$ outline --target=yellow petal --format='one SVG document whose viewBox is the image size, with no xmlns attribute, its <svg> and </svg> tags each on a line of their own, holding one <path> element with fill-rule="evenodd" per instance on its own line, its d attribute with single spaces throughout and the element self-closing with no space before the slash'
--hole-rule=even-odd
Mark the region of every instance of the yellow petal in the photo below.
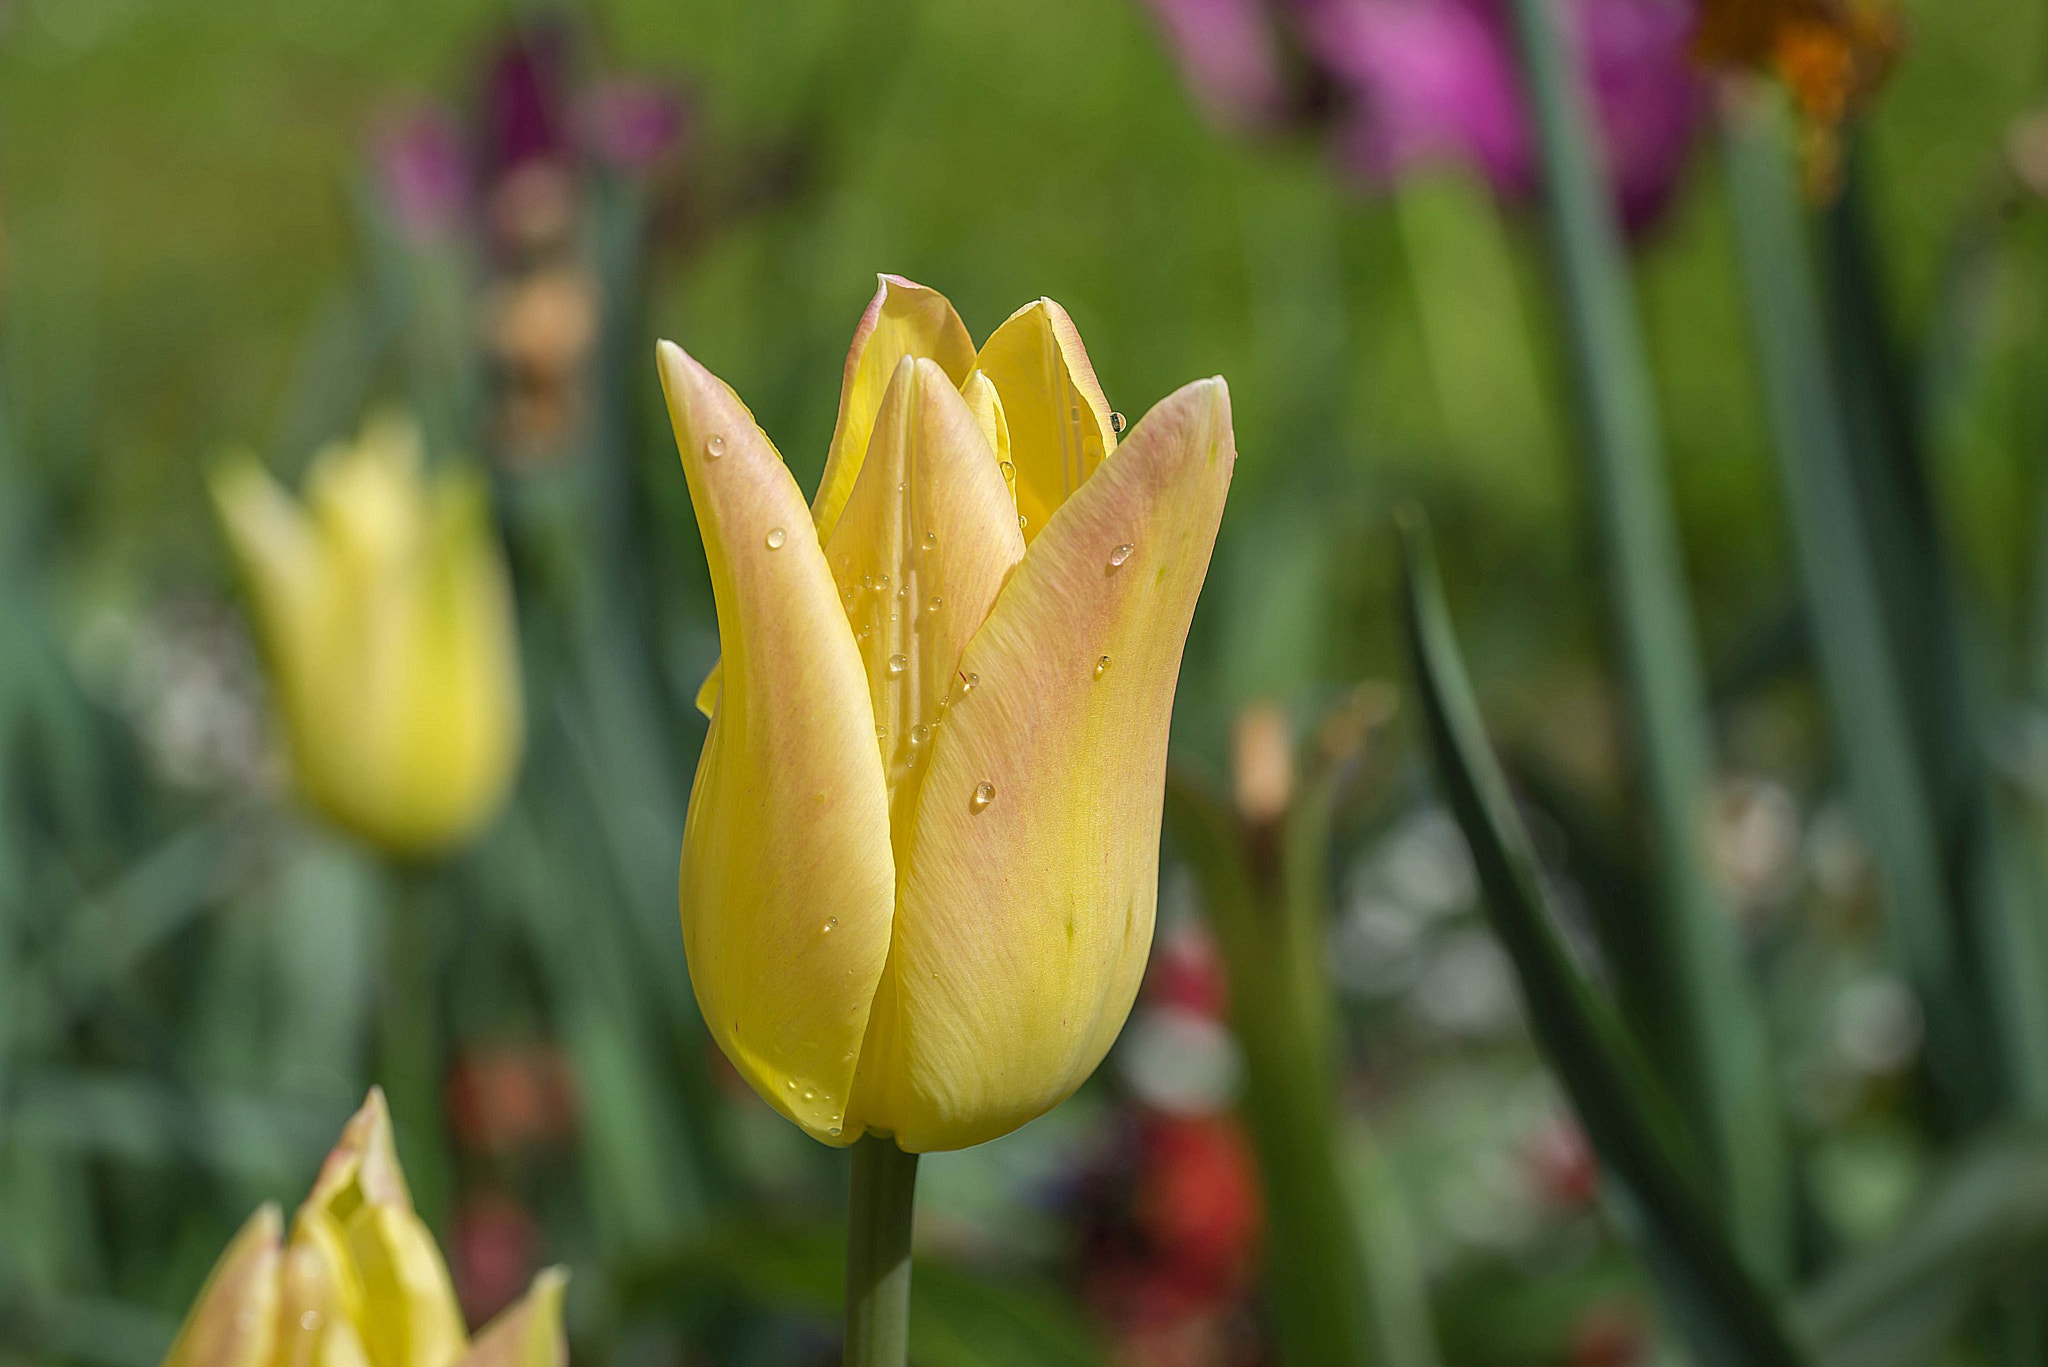
<svg viewBox="0 0 2048 1367">
<path fill-rule="evenodd" d="M 845 365 L 839 411 L 823 475 L 812 508 L 820 542 L 827 542 L 857 479 L 884 395 L 899 364 L 906 356 L 935 361 L 958 388 L 976 365 L 972 338 L 944 295 L 898 276 L 880 275 L 878 289 L 859 322 Z"/>
<path fill-rule="evenodd" d="M 851 1142 L 840 1130 L 874 990 L 887 954 L 894 897 L 886 786 L 863 662 L 800 492 L 748 410 L 727 387 L 672 344 L 662 343 L 659 367 L 710 570 L 723 652 L 720 690 L 688 806 L 679 883 L 684 943 L 693 987 L 711 1033 L 739 1071 L 769 1102 L 820 1140 Z"/>
<path fill-rule="evenodd" d="M 997 389 L 984 373 L 977 369 L 969 377 L 961 392 L 996 457 L 1014 512 L 1016 476 L 1008 424 Z"/>
<path fill-rule="evenodd" d="M 912 1152 L 963 1147 L 1006 1133 L 1067 1097 L 1100 1061 L 1130 1009 L 1152 936 L 1168 721 L 1186 633 L 1212 548 L 1235 458 L 1227 391 L 1221 379 L 1191 384 L 1160 403 L 1110 459 L 1059 510 L 1016 569 L 960 663 L 979 685 L 950 710 L 922 789 L 885 990 L 877 1002 L 894 1046 L 862 1080 L 862 1114 Z"/>
<path fill-rule="evenodd" d="M 382 1204 L 362 1206 L 346 1223 L 349 1251 L 362 1284 L 363 1302 L 357 1326 L 371 1359 L 381 1367 L 448 1367 L 467 1349 L 467 1338 L 449 1274 L 430 1232 L 409 1208 Z"/>
<path fill-rule="evenodd" d="M 523 1299 L 499 1314 L 479 1334 L 460 1367 L 566 1367 L 568 1356 L 562 1325 L 562 1301 L 568 1277 L 567 1270 L 558 1267 L 542 1270 Z"/>
<path fill-rule="evenodd" d="M 318 1174 L 301 1212 L 316 1211 L 343 1223 L 363 1204 L 387 1205 L 410 1211 L 413 1206 L 398 1157 L 387 1103 L 380 1087 L 372 1086 L 359 1110 L 350 1118 Z"/>
<path fill-rule="evenodd" d="M 863 660 L 890 791 L 891 822 L 899 871 L 933 731 L 943 725 L 945 702 L 957 689 L 956 671 L 967 642 L 983 622 L 1005 578 L 1025 552 L 1006 489 L 977 419 L 947 375 L 933 362 L 904 357 L 881 404 L 866 461 L 825 551 Z"/>
<path fill-rule="evenodd" d="M 1116 444 L 1110 410 L 1072 320 L 1059 304 L 1042 298 L 1014 313 L 983 345 L 976 364 L 998 389 L 1010 436 L 1018 508 L 1027 540 L 1036 539 L 1055 510 L 1087 481 Z"/>
<path fill-rule="evenodd" d="M 325 1241 L 313 1242 L 298 1236 L 284 1254 L 279 1340 L 272 1367 L 369 1367 L 369 1356 L 356 1326 L 361 1304 L 360 1287 L 353 1287 L 353 1270 L 334 1262 Z"/>
<path fill-rule="evenodd" d="M 215 504 L 254 606 L 258 631 L 278 688 L 288 691 L 301 687 L 299 677 L 310 664 L 318 637 L 323 634 L 324 567 L 317 533 L 298 505 L 252 456 L 236 456 L 215 470 L 209 483 Z"/>
<path fill-rule="evenodd" d="M 215 1264 L 166 1357 L 162 1367 L 265 1367 L 271 1358 L 277 1331 L 282 1220 L 277 1206 L 265 1204 L 250 1217 Z"/>
</svg>

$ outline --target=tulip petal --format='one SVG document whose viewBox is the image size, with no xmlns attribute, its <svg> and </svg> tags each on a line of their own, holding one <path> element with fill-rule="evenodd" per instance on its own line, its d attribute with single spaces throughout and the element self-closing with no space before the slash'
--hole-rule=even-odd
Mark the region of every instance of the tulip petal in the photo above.
<svg viewBox="0 0 2048 1367">
<path fill-rule="evenodd" d="M 977 369 L 970 375 L 961 392 L 997 459 L 997 467 L 1003 478 L 1014 513 L 1016 497 L 1016 476 L 1008 424 L 996 386 L 984 373 Z"/>
<path fill-rule="evenodd" d="M 286 689 L 298 686 L 291 676 L 312 654 L 318 637 L 325 583 L 318 535 L 300 507 L 253 456 L 236 456 L 215 470 L 210 480 L 211 493 L 250 595 L 266 654 Z"/>
<path fill-rule="evenodd" d="M 380 1087 L 372 1086 L 359 1110 L 351 1117 L 323 1164 L 304 1206 L 344 1222 L 360 1204 L 388 1205 L 411 1211 L 411 1197 L 398 1159 L 387 1101 Z"/>
<path fill-rule="evenodd" d="M 895 1046 L 863 1072 L 860 1096 L 866 1121 L 912 1152 L 963 1147 L 1007 1132 L 1064 1099 L 1098 1064 L 1129 1011 L 1149 948 L 1156 900 L 1158 844 L 1169 716 L 1185 637 L 1213 545 L 1235 457 L 1226 385 L 1219 379 L 1189 385 L 1160 403 L 1109 460 L 1058 510 L 1016 570 L 960 662 L 980 683 L 950 711 L 929 765 L 902 887 L 890 968 L 876 1008 Z"/>
<path fill-rule="evenodd" d="M 890 789 L 891 825 L 900 869 L 933 730 L 942 724 L 962 653 L 1024 550 L 1009 497 L 979 422 L 948 376 L 934 362 L 903 357 L 880 406 L 867 460 L 825 551 L 862 655 Z"/>
<path fill-rule="evenodd" d="M 658 365 L 709 564 L 724 655 L 718 694 L 688 808 L 679 884 L 685 950 L 693 987 L 712 1034 L 739 1072 L 776 1108 L 825 1143 L 838 1139 L 873 995 L 886 958 L 895 902 L 886 785 L 862 658 L 800 491 L 738 396 L 678 348 L 662 343 Z"/>
<path fill-rule="evenodd" d="M 1010 436 L 1019 513 L 1029 542 L 1047 526 L 1051 514 L 1088 480 L 1116 445 L 1110 410 L 1071 318 L 1057 302 L 1043 298 L 1016 311 L 983 345 L 976 363 L 1000 393 Z"/>
<path fill-rule="evenodd" d="M 277 1207 L 266 1203 L 249 1218 L 215 1264 L 166 1357 L 162 1367 L 264 1367 L 270 1360 L 277 1333 L 282 1217 Z"/>
<path fill-rule="evenodd" d="M 568 1356 L 562 1325 L 562 1303 L 568 1275 L 565 1269 L 556 1267 L 543 1270 L 536 1278 L 525 1297 L 499 1314 L 481 1332 L 458 1367 L 566 1367 Z"/>
<path fill-rule="evenodd" d="M 858 477 L 885 393 L 901 360 L 907 357 L 934 360 L 957 388 L 975 367 L 975 351 L 971 338 L 950 302 L 940 293 L 895 275 L 878 276 L 878 290 L 858 324 L 845 366 L 839 410 L 824 472 L 812 508 L 820 542 L 828 541 Z"/>
<path fill-rule="evenodd" d="M 348 1248 L 362 1282 L 363 1300 L 359 1323 L 370 1357 L 382 1367 L 448 1367 L 467 1349 L 467 1337 L 448 1271 L 429 1230 L 410 1208 L 386 1204 L 363 1205 L 347 1222 Z"/>
<path fill-rule="evenodd" d="M 284 1255 L 279 1340 L 272 1367 L 368 1367 L 369 1358 L 356 1326 L 362 1300 L 358 1289 L 350 1300 L 351 1292 L 325 1246 L 295 1239 Z"/>
</svg>

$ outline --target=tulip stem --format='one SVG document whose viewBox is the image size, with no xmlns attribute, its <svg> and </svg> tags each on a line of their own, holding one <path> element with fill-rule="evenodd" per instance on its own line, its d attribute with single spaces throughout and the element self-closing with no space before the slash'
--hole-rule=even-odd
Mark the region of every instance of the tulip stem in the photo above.
<svg viewBox="0 0 2048 1367">
<path fill-rule="evenodd" d="M 911 1270 L 910 1247 L 918 1155 L 903 1152 L 891 1138 L 868 1134 L 852 1146 L 847 1265 L 845 1367 L 901 1367 L 906 1362 Z"/>
</svg>

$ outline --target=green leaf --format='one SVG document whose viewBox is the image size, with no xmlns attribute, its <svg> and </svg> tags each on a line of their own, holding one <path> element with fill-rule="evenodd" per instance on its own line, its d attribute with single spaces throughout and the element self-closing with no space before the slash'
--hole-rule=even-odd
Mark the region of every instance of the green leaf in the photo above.
<svg viewBox="0 0 2048 1367">
<path fill-rule="evenodd" d="M 1490 921 L 1516 967 L 1536 1040 L 1558 1073 L 1617 1192 L 1616 1210 L 1663 1287 L 1672 1319 L 1710 1360 L 1754 1367 L 1775 1367 L 1807 1361 L 1772 1301 L 1747 1272 L 1692 1184 L 1684 1144 L 1669 1102 L 1645 1068 L 1610 1005 L 1590 989 L 1555 931 L 1534 850 L 1491 748 L 1454 637 L 1424 526 L 1416 515 L 1404 519 L 1404 621 L 1431 747 L 1442 789 L 1471 847 Z"/>
<path fill-rule="evenodd" d="M 1591 480 L 1603 533 L 1604 581 L 1629 684 L 1660 895 L 1636 910 L 1669 1029 L 1643 1035 L 1664 1048 L 1658 1057 L 1703 1140 L 1718 1207 L 1751 1269 L 1775 1283 L 1788 1279 L 1792 1244 L 1790 1171 L 1760 995 L 1746 973 L 1734 921 L 1704 863 L 1700 836 L 1710 800 L 1713 768 L 1708 701 L 1664 462 L 1657 406 L 1612 188 L 1607 181 L 1573 44 L 1566 41 L 1556 0 L 1516 0 L 1514 10 L 1540 138 L 1556 271 L 1572 347 Z"/>
<path fill-rule="evenodd" d="M 1802 1297 L 1797 1313 L 1823 1367 L 1874 1367 L 1931 1361 L 1972 1307 L 2018 1259 L 2048 1242 L 2048 1132 L 2028 1127 L 1990 1135 L 1959 1156 L 1936 1183 L 1900 1233 L 1880 1247 L 1845 1263 Z"/>
</svg>

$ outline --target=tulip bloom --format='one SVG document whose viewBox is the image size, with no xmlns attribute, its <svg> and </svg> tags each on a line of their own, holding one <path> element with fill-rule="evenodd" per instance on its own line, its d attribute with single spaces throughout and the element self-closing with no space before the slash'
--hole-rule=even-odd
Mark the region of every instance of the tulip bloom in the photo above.
<svg viewBox="0 0 2048 1367">
<path fill-rule="evenodd" d="M 1067 1097 L 1096 1067 L 1128 1015 L 1152 938 L 1167 727 L 1184 639 L 1209 560 L 1236 454 L 1223 380 L 1193 382 L 1162 401 L 1123 441 L 1068 314 L 1046 299 L 1020 309 L 978 350 L 943 295 L 885 276 L 854 337 L 822 483 L 809 509 L 778 453 L 733 391 L 676 346 L 661 344 L 659 366 L 710 568 L 725 659 L 698 699 L 711 718 L 687 819 L 679 880 L 690 978 L 711 1031 L 736 1068 L 774 1106 L 821 1141 L 843 1146 L 872 1131 L 911 1153 L 965 1147 L 1009 1132 Z"/>
<path fill-rule="evenodd" d="M 421 477 L 419 434 L 406 422 L 388 420 L 370 425 L 357 445 L 332 447 L 315 460 L 303 509 L 251 458 L 229 464 L 213 480 L 217 506 L 249 585 L 297 786 L 311 805 L 343 828 L 400 857 L 417 858 L 446 850 L 473 834 L 500 806 L 516 768 L 522 731 L 516 636 L 506 572 L 493 537 L 481 485 L 472 475 L 443 474 L 430 485 Z"/>
<path fill-rule="evenodd" d="M 373 1090 L 330 1154 L 286 1239 L 278 1207 L 266 1204 L 251 1217 L 217 1262 L 171 1348 L 162 1367 L 565 1367 L 560 1306 L 567 1275 L 557 1268 L 540 1273 L 528 1294 L 469 1341 L 441 1253 L 412 1207 L 381 1092 Z"/>
</svg>

